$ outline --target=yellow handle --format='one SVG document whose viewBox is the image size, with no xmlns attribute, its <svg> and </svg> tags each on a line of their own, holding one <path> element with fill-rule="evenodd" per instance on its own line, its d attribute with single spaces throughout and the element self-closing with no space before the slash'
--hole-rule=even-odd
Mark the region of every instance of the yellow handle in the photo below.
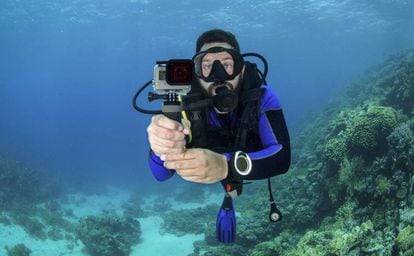
<svg viewBox="0 0 414 256">
<path fill-rule="evenodd" d="M 183 119 L 188 121 L 190 122 L 188 118 L 187 114 L 184 109 L 181 111 L 182 117 Z M 191 143 L 192 139 L 192 132 L 190 128 L 189 139 L 188 143 Z M 179 94 L 178 99 L 181 103 L 181 95 L 180 96 Z"/>
</svg>

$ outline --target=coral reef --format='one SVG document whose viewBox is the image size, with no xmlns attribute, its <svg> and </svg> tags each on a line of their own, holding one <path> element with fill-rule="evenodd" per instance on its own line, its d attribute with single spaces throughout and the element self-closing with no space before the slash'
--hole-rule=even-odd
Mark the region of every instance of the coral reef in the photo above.
<svg viewBox="0 0 414 256">
<path fill-rule="evenodd" d="M 347 147 L 346 140 L 343 138 L 338 137 L 340 138 L 333 138 L 327 141 L 324 151 L 325 156 L 328 161 L 331 161 L 337 164 L 341 163 L 342 159 L 346 156 L 347 151 Z"/>
<path fill-rule="evenodd" d="M 201 207 L 194 209 L 171 210 L 167 211 L 161 212 L 161 216 L 163 219 L 162 227 L 162 231 L 165 232 L 172 233 L 178 236 L 182 236 L 188 234 L 200 234 L 204 232 L 207 226 L 207 220 L 214 219 L 218 211 L 219 207 L 218 205 L 208 205 L 205 207 Z"/>
<path fill-rule="evenodd" d="M 397 115 L 396 110 L 391 107 L 372 105 L 366 105 L 362 108 L 359 107 L 347 113 L 342 112 L 340 116 L 332 122 L 330 129 L 327 141 L 326 139 L 324 152 L 325 160 L 333 162 L 337 165 L 340 164 L 345 157 L 362 156 L 365 158 L 374 158 L 378 155 L 386 151 L 386 144 L 382 143 L 397 125 Z M 345 116 L 346 122 L 342 120 Z"/>
<path fill-rule="evenodd" d="M 141 232 L 140 227 L 140 223 L 135 219 L 128 217 L 123 217 L 112 214 L 104 214 L 97 216 L 91 216 L 81 219 L 79 222 L 77 230 L 77 236 L 84 244 L 86 249 L 91 255 L 102 256 L 111 256 L 115 255 L 120 256 L 129 255 L 131 251 L 131 246 L 138 243 Z"/>
<path fill-rule="evenodd" d="M 343 230 L 334 228 L 332 229 L 313 231 L 308 231 L 301 239 L 295 249 L 286 254 L 290 256 L 319 255 L 362 255 L 370 251 L 370 248 L 365 248 L 364 239 L 373 232 L 373 227 L 372 222 L 368 221 L 358 226 L 353 227 L 351 230 Z"/>
<path fill-rule="evenodd" d="M 397 238 L 396 238 L 398 253 L 403 256 L 414 255 L 414 209 L 410 208 L 406 208 L 401 210 L 400 213 L 400 220 L 401 218 L 400 229 Z"/>
<path fill-rule="evenodd" d="M 29 235 L 39 239 L 43 240 L 47 238 L 47 235 L 45 231 L 45 225 L 36 217 L 31 217 L 27 215 L 23 214 L 21 215 L 15 216 L 14 219 L 16 223 L 17 224 L 23 227 L 24 229 Z"/>
<path fill-rule="evenodd" d="M 32 251 L 23 244 L 18 244 L 9 249 L 6 245 L 7 256 L 30 256 L 31 252 Z"/>
<path fill-rule="evenodd" d="M 23 204 L 18 207 L 14 207 L 12 212 L 10 210 L 10 219 L 9 221 L 22 227 L 31 236 L 38 239 L 44 240 L 48 238 L 52 240 L 61 240 L 66 238 L 64 236 L 75 233 L 74 224 L 64 218 L 65 212 L 57 201 L 51 201 L 43 205 L 35 205 Z"/>
<path fill-rule="evenodd" d="M 379 147 L 385 144 L 381 143 L 391 131 L 396 127 L 397 123 L 395 110 L 391 107 L 375 106 L 369 106 L 367 111 L 361 113 L 353 120 L 353 124 L 349 129 L 347 137 L 347 141 L 351 152 L 356 155 L 360 154 L 377 153 Z"/>
<path fill-rule="evenodd" d="M 0 155 L 0 209 L 8 211 L 20 206 L 22 204 L 32 205 L 52 199 L 62 194 L 62 190 L 56 182 L 46 177 L 47 175 L 41 172 L 32 170 L 15 161 L 13 161 L 5 157 Z"/>
<path fill-rule="evenodd" d="M 135 189 L 133 189 L 131 194 L 127 202 L 126 202 L 121 206 L 124 210 L 123 214 L 127 217 L 137 218 L 140 217 L 144 217 L 148 216 L 151 212 L 146 211 L 145 207 L 141 207 L 144 203 L 142 192 Z"/>
<path fill-rule="evenodd" d="M 23 165 L 4 157 L 0 157 L 0 207 L 6 215 L 2 218 L 10 224 L 15 224 L 21 226 L 29 235 L 38 239 L 63 239 L 63 232 L 74 232 L 69 222 L 63 219 L 63 215 L 60 206 L 55 199 L 62 194 L 63 190 L 56 181 L 46 177 L 45 173 L 32 170 L 23 166 Z M 53 230 L 49 230 L 48 226 L 53 227 Z M 46 202 L 45 207 L 40 205 Z"/>
<path fill-rule="evenodd" d="M 291 248 L 291 244 L 295 244 L 297 243 L 299 239 L 297 234 L 289 232 L 288 230 L 285 230 L 277 236 L 271 240 L 257 244 L 254 248 L 254 249 L 250 251 L 248 255 L 255 256 L 271 255 L 274 256 L 285 256 L 289 252 Z"/>
<path fill-rule="evenodd" d="M 272 182 L 277 202 L 284 216 L 283 222 L 274 225 L 266 222 L 268 206 L 262 199 L 267 197 L 265 186 L 255 185 L 256 192 L 244 193 L 239 202 L 245 202 L 239 208 L 237 244 L 225 246 L 214 243 L 214 238 L 206 232 L 205 242 L 195 244 L 196 249 L 194 255 L 339 255 L 414 255 L 414 77 L 414 51 L 410 50 L 394 57 L 366 73 L 335 101 L 319 114 L 308 119 L 313 120 L 292 136 L 293 159 L 291 171 L 282 176 L 274 178 Z"/>
<path fill-rule="evenodd" d="M 384 88 L 387 101 L 391 104 L 402 110 L 404 113 L 409 114 L 414 108 L 414 52 L 410 51 L 405 53 L 400 57 L 400 61 L 395 67 L 394 74 L 399 74 L 394 76 L 388 77 L 384 81 L 380 86 Z"/>
<path fill-rule="evenodd" d="M 400 253 L 400 255 L 406 256 L 410 255 L 414 255 L 414 227 L 412 226 L 407 226 L 399 233 L 396 240 L 397 242 L 398 249 Z"/>
</svg>

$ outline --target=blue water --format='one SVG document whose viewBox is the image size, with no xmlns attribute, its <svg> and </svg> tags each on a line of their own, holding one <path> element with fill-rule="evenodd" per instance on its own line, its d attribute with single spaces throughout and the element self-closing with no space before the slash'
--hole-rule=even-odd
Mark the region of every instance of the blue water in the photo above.
<svg viewBox="0 0 414 256">
<path fill-rule="evenodd" d="M 369 1 L 352 0 L 344 1 L 325 0 L 267 1 L 234 1 L 224 0 L 204 1 L 98 0 L 20 1 L 2 0 L 0 4 L 0 152 L 36 169 L 72 174 L 81 174 L 121 184 L 155 184 L 147 166 L 147 147 L 146 130 L 150 117 L 135 112 L 131 106 L 131 98 L 140 85 L 151 79 L 155 61 L 173 58 L 191 58 L 198 35 L 208 29 L 217 27 L 232 31 L 237 36 L 243 52 L 259 52 L 267 58 L 270 68 L 268 79 L 269 85 L 277 91 L 282 102 L 288 124 L 292 129 L 306 120 L 307 114 L 318 110 L 367 68 L 380 63 L 389 56 L 414 45 L 414 2 L 385 0 Z M 151 107 L 159 108 L 158 102 Z"/>
</svg>

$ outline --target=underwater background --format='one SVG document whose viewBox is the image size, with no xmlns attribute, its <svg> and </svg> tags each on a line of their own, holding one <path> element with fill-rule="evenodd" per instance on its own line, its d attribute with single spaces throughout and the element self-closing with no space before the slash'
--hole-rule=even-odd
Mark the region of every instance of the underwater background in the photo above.
<svg viewBox="0 0 414 256">
<path fill-rule="evenodd" d="M 399 0 L 356 1 L 312 0 L 228 1 L 106 0 L 98 1 L 2 0 L 0 4 L 0 255 L 305 255 L 414 255 L 414 1 Z M 216 244 L 214 224 L 223 194 L 219 185 L 203 185 L 185 182 L 176 177 L 162 184 L 154 180 L 147 164 L 148 148 L 146 128 L 152 118 L 132 110 L 132 97 L 141 85 L 152 79 L 155 61 L 193 57 L 197 36 L 212 27 L 231 31 L 237 36 L 242 52 L 256 52 L 265 56 L 269 64 L 268 84 L 279 95 L 291 135 L 293 160 L 289 173 L 272 179 L 275 198 L 284 217 L 281 223 L 271 225 L 267 219 L 269 207 L 266 182 L 258 181 L 245 187 L 243 195 L 234 202 L 238 217 L 237 241 L 231 246 Z M 160 109 L 160 101 L 148 104 L 144 96 L 138 100 L 143 107 Z"/>
</svg>

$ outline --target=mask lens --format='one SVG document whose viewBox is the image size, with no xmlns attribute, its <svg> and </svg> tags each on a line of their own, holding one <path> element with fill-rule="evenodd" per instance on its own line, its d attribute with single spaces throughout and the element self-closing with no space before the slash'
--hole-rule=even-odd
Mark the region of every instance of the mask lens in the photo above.
<svg viewBox="0 0 414 256">
<path fill-rule="evenodd" d="M 225 52 L 221 52 L 219 53 L 208 53 L 203 56 L 200 63 L 201 67 L 202 75 L 204 77 L 208 77 L 213 69 L 215 60 L 216 61 L 217 59 L 221 64 L 227 75 L 231 76 L 234 72 L 234 60 L 232 56 L 229 53 Z"/>
<path fill-rule="evenodd" d="M 195 72 L 198 77 L 204 80 L 212 80 L 208 78 L 211 77 L 212 73 L 216 72 L 214 63 L 217 59 L 219 61 L 228 78 L 227 80 L 231 80 L 240 73 L 243 65 L 243 59 L 241 55 L 235 50 L 218 47 L 216 48 L 212 48 L 206 51 L 198 53 L 194 56 L 193 60 L 195 67 Z"/>
</svg>

